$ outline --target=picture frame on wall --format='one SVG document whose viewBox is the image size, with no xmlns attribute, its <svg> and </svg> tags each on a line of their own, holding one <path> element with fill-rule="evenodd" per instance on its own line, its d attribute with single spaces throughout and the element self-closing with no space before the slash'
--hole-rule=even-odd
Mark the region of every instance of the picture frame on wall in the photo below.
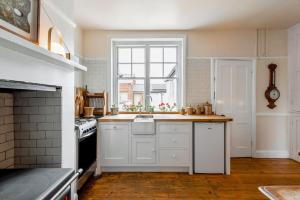
<svg viewBox="0 0 300 200">
<path fill-rule="evenodd" d="M 0 28 L 19 36 L 34 43 L 38 44 L 39 26 L 39 10 L 40 4 L 39 0 L 0 0 Z"/>
</svg>

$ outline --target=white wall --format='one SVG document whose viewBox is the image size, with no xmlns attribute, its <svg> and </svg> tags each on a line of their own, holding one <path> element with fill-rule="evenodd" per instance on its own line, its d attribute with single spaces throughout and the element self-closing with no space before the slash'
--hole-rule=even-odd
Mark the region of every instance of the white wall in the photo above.
<svg viewBox="0 0 300 200">
<path fill-rule="evenodd" d="M 108 40 L 108 36 L 133 35 L 170 34 L 186 34 L 187 38 L 187 57 L 186 76 L 187 98 L 186 103 L 194 105 L 210 100 L 211 91 L 210 78 L 211 76 L 210 63 L 210 57 L 248 57 L 255 58 L 259 56 L 257 60 L 257 97 L 256 101 L 257 117 L 257 148 L 259 156 L 266 152 L 286 154 L 288 150 L 287 120 L 285 114 L 287 111 L 287 30 L 269 30 L 265 32 L 261 29 L 258 33 L 256 30 L 244 30 L 184 31 L 113 31 L 91 30 L 84 30 L 83 35 L 83 54 L 86 59 L 85 65 L 90 69 L 85 76 L 84 83 L 87 84 L 89 89 L 93 91 L 101 91 L 106 89 L 106 81 Z M 281 93 L 280 99 L 276 102 L 277 106 L 273 111 L 266 107 L 267 101 L 264 96 L 264 92 L 268 85 L 268 78 L 269 78 L 267 65 L 273 62 L 278 65 L 277 74 L 277 85 Z M 276 128 L 272 129 L 270 127 L 274 126 L 272 121 L 276 122 Z"/>
</svg>

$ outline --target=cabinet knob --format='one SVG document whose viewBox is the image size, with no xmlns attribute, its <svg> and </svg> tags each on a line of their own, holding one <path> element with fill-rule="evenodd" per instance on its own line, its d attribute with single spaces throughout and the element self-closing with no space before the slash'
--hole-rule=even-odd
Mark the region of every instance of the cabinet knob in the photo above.
<svg viewBox="0 0 300 200">
<path fill-rule="evenodd" d="M 300 150 L 298 153 L 298 156 L 300 156 Z"/>
<path fill-rule="evenodd" d="M 176 139 L 173 138 L 172 141 L 174 143 L 176 143 Z"/>
<path fill-rule="evenodd" d="M 113 125 L 113 129 L 116 129 L 118 127 L 114 126 Z"/>
<path fill-rule="evenodd" d="M 176 157 L 175 153 L 174 155 L 173 153 L 172 158 L 175 159 Z"/>
<path fill-rule="evenodd" d="M 152 152 L 155 152 L 155 149 L 153 147 Z"/>
</svg>

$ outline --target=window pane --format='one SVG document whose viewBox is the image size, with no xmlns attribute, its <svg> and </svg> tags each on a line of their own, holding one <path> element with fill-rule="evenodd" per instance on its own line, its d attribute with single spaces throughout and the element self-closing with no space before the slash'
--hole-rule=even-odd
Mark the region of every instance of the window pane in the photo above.
<svg viewBox="0 0 300 200">
<path fill-rule="evenodd" d="M 133 64 L 132 67 L 132 76 L 135 77 L 145 77 L 145 65 L 143 64 Z"/>
<path fill-rule="evenodd" d="M 118 48 L 118 62 L 121 63 L 131 63 L 131 48 Z"/>
<path fill-rule="evenodd" d="M 140 104 L 144 105 L 144 80 L 118 80 L 119 98 L 118 100 L 119 104 L 119 109 L 125 111 L 136 111 L 138 110 L 137 105 Z"/>
<path fill-rule="evenodd" d="M 133 48 L 132 51 L 132 62 L 135 63 L 145 63 L 145 49 L 143 48 Z"/>
<path fill-rule="evenodd" d="M 163 48 L 150 48 L 150 62 L 163 62 Z"/>
<path fill-rule="evenodd" d="M 162 77 L 163 75 L 163 64 L 150 64 L 150 77 Z"/>
<path fill-rule="evenodd" d="M 175 77 L 176 73 L 176 63 L 174 64 L 164 64 L 164 77 Z"/>
<path fill-rule="evenodd" d="M 166 80 L 162 79 L 151 79 L 150 82 L 150 94 L 152 98 L 152 105 L 155 106 L 155 110 L 166 111 L 175 111 L 177 110 L 176 105 L 177 101 L 176 96 L 177 98 L 177 79 L 170 79 Z M 158 107 L 160 106 L 158 105 L 162 103 L 166 104 L 165 105 L 169 104 L 169 107 L 165 106 Z"/>
<path fill-rule="evenodd" d="M 119 77 L 131 77 L 131 64 L 119 64 L 118 67 L 118 71 L 119 69 L 118 73 Z"/>
<path fill-rule="evenodd" d="M 164 62 L 176 62 L 177 60 L 177 49 L 174 47 L 170 48 L 164 48 Z"/>
</svg>

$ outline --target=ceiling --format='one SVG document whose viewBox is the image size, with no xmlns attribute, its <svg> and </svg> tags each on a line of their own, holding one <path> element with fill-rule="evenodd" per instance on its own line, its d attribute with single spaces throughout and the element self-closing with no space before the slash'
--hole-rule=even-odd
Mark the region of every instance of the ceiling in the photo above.
<svg viewBox="0 0 300 200">
<path fill-rule="evenodd" d="M 86 29 L 128 30 L 175 30 L 198 29 L 236 29 L 271 28 L 287 28 L 299 22 L 300 22 L 300 0 L 87 0 L 75 0 L 75 18 L 78 25 Z"/>
</svg>

